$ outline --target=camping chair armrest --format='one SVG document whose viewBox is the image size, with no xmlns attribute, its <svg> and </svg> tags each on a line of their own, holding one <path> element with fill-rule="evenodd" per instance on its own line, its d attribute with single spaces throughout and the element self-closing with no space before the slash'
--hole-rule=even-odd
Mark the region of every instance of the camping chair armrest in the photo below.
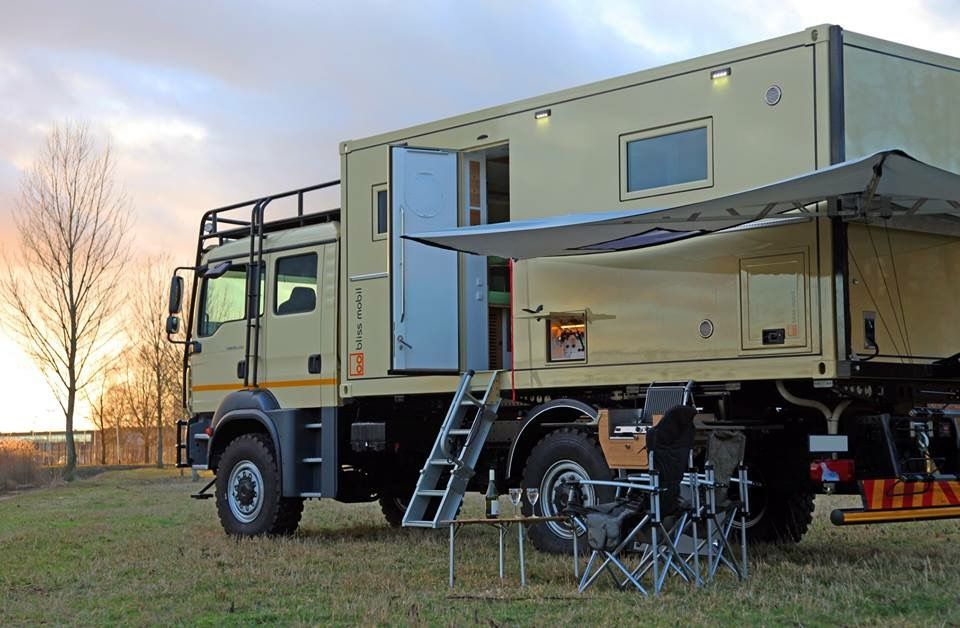
<svg viewBox="0 0 960 628">
<path fill-rule="evenodd" d="M 650 482 L 620 481 L 590 480 L 577 480 L 572 483 L 597 486 L 607 486 L 619 488 L 631 489 L 650 493 L 659 492 L 661 489 Z"/>
</svg>

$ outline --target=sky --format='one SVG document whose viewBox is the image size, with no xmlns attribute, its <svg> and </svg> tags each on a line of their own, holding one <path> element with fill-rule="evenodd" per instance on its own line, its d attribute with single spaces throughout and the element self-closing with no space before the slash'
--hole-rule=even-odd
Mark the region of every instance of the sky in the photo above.
<svg viewBox="0 0 960 628">
<path fill-rule="evenodd" d="M 758 41 L 823 23 L 960 57 L 960 3 L 953 0 L 847 1 L 798 0 L 648 1 L 508 0 L 445 1 L 206 1 L 168 0 L 164 2 L 0 0 L 0 249 L 11 254 L 17 244 L 11 214 L 22 171 L 30 165 L 52 124 L 68 120 L 87 122 L 100 137 L 111 139 L 117 159 L 118 176 L 136 208 L 136 221 L 130 237 L 141 254 L 169 253 L 185 263 L 190 260 L 199 216 L 207 208 L 339 177 L 338 143 Z M 41 376 L 0 327 L 0 378 L 17 397 L 0 411 L 0 431 L 62 429 L 63 419 Z"/>
</svg>

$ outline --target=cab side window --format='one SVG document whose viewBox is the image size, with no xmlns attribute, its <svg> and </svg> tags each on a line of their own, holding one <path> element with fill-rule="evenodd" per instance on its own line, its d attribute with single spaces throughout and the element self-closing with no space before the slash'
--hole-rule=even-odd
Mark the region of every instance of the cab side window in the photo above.
<svg viewBox="0 0 960 628">
<path fill-rule="evenodd" d="M 285 315 L 312 312 L 316 307 L 316 294 L 318 257 L 316 253 L 312 253 L 283 257 L 276 261 L 274 291 L 274 307 L 276 315 Z"/>
<path fill-rule="evenodd" d="M 220 277 L 204 279 L 201 300 L 200 319 L 198 325 L 198 336 L 205 337 L 212 336 L 224 323 L 245 320 L 246 278 L 247 264 L 236 264 L 231 266 L 229 270 Z M 263 310 L 263 297 L 264 275 L 261 271 L 260 310 L 261 315 Z"/>
</svg>

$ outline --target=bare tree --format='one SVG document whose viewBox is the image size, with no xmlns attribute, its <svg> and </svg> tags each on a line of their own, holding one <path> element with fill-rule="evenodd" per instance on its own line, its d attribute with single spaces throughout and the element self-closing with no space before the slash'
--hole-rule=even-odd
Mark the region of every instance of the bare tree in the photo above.
<svg viewBox="0 0 960 628">
<path fill-rule="evenodd" d="M 65 478 L 73 478 L 76 465 L 76 449 L 73 436 L 74 416 L 79 393 L 95 378 L 102 350 L 113 334 L 109 326 L 118 298 L 116 280 L 128 255 L 127 232 L 131 216 L 130 204 L 116 183 L 113 157 L 109 146 L 101 147 L 83 124 L 65 124 L 54 127 L 33 167 L 24 175 L 14 217 L 20 244 L 12 260 L 6 260 L 8 270 L 2 282 L 13 331 L 45 375 L 63 411 L 65 419 L 66 445 Z"/>
<path fill-rule="evenodd" d="M 165 321 L 167 314 L 167 301 L 170 270 L 173 266 L 168 256 L 151 257 L 141 266 L 142 272 L 138 274 L 136 295 L 131 300 L 132 309 L 127 330 L 131 346 L 135 348 L 138 367 L 145 372 L 141 375 L 149 378 L 156 432 L 156 467 L 163 467 L 163 454 L 164 423 L 175 415 L 180 404 L 179 397 L 181 351 L 179 346 L 168 342 L 165 332 Z"/>
<path fill-rule="evenodd" d="M 153 432 L 153 389 L 152 374 L 137 347 L 129 347 L 120 357 L 124 372 L 124 379 L 121 389 L 129 424 L 140 433 L 142 448 L 142 463 L 147 464 L 151 463 L 150 455 Z"/>
<path fill-rule="evenodd" d="M 125 412 L 125 394 L 122 388 L 123 383 L 118 381 L 119 371 L 115 363 L 111 363 L 111 367 L 104 369 L 101 374 L 99 383 L 92 396 L 89 389 L 84 393 L 90 412 L 90 418 L 100 434 L 100 447 L 99 458 L 101 466 L 107 464 L 106 432 L 113 427 L 116 431 L 115 436 L 119 443 L 119 433 Z"/>
</svg>

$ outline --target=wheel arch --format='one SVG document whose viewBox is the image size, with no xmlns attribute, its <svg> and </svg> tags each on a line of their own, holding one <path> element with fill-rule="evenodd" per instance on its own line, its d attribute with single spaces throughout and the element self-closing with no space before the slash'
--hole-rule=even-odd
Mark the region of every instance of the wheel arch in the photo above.
<svg viewBox="0 0 960 628">
<path fill-rule="evenodd" d="M 211 421 L 212 434 L 208 446 L 208 466 L 212 471 L 217 469 L 221 455 L 231 441 L 242 434 L 251 433 L 259 433 L 267 435 L 270 439 L 278 470 L 282 471 L 282 464 L 277 427 L 268 415 L 269 411 L 279 409 L 279 404 L 273 394 L 264 389 L 234 391 L 227 395 L 221 402 Z"/>
<path fill-rule="evenodd" d="M 547 423 L 580 423 L 586 427 L 595 426 L 599 413 L 598 409 L 584 402 L 573 399 L 557 399 L 535 406 L 527 415 L 522 426 L 511 444 L 507 458 L 505 477 L 512 482 L 523 470 L 523 463 L 534 447 L 546 433 L 552 429 Z M 585 415 L 589 421 L 581 421 Z"/>
</svg>

